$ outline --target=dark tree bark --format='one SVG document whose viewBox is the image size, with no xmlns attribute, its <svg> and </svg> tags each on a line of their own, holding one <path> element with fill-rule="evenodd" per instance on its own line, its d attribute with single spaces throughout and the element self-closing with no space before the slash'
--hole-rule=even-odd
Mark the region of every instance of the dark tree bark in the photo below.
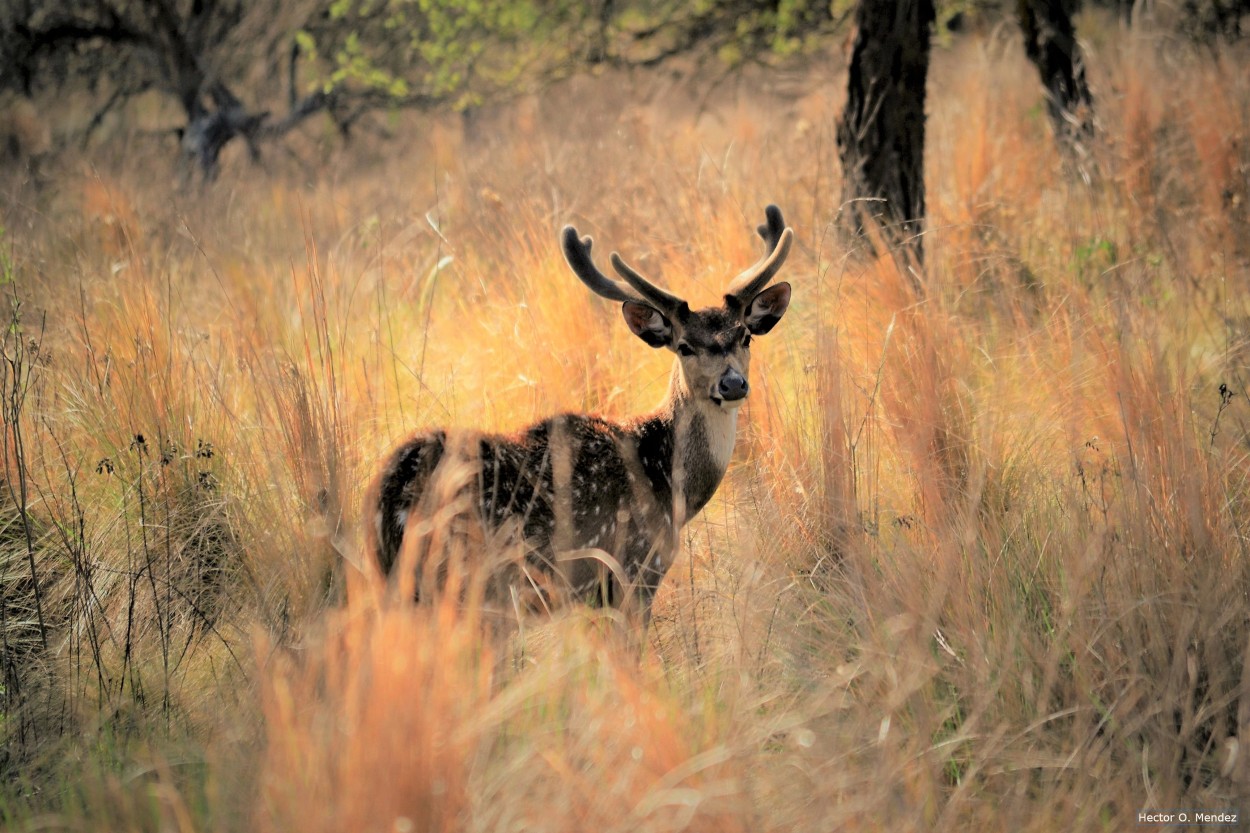
<svg viewBox="0 0 1250 833">
<path fill-rule="evenodd" d="M 290 55 L 290 112 L 274 120 L 268 111 L 248 107 L 224 80 L 227 75 L 241 75 L 248 62 L 262 60 L 263 46 L 275 33 L 266 30 L 265 10 L 276 11 L 278 4 L 260 10 L 249 0 L 97 0 L 89 4 L 74 0 L 30 0 L 7 7 L 0 5 L 0 88 L 14 86 L 29 95 L 37 85 L 53 89 L 75 76 L 95 83 L 104 79 L 114 88 L 105 105 L 89 123 L 88 133 L 109 109 L 146 90 L 157 90 L 177 101 L 185 116 L 185 124 L 177 128 L 184 157 L 209 181 L 218 174 L 220 153 L 235 139 L 244 140 L 254 161 L 259 159 L 260 142 L 282 136 L 314 113 L 335 108 L 333 95 L 318 90 L 298 98 L 294 87 L 299 50 L 293 46 Z"/>
<path fill-rule="evenodd" d="M 1081 49 L 1076 39 L 1072 16 L 1079 6 L 1079 0 L 1017 0 L 1017 15 L 1023 34 L 1026 54 L 1037 69 L 1046 91 L 1048 113 L 1061 149 L 1084 156 L 1087 142 L 1094 136 L 1093 101 L 1086 79 Z"/>
<path fill-rule="evenodd" d="M 934 0 L 861 0 L 856 11 L 856 29 L 848 79 L 848 100 L 836 131 L 843 176 L 841 217 L 848 230 L 860 236 L 871 224 L 879 228 L 887 245 L 920 263 L 923 258 L 921 235 L 925 216 L 924 153 L 926 79 L 930 53 L 931 28 L 935 18 Z"/>
<path fill-rule="evenodd" d="M 1195 41 L 1202 44 L 1214 44 L 1219 38 L 1231 43 L 1242 36 L 1242 21 L 1245 16 L 1250 14 L 1250 0 L 1185 0 L 1181 7 L 1183 14 L 1181 28 Z"/>
</svg>

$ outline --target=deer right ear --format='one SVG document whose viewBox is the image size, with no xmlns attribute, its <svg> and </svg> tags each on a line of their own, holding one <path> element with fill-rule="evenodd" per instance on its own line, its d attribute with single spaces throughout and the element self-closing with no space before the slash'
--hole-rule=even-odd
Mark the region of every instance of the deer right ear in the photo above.
<svg viewBox="0 0 1250 833">
<path fill-rule="evenodd" d="M 672 342 L 673 329 L 671 324 L 661 313 L 650 306 L 632 301 L 624 301 L 622 309 L 626 322 L 632 332 L 650 346 L 655 348 L 667 346 Z"/>
</svg>

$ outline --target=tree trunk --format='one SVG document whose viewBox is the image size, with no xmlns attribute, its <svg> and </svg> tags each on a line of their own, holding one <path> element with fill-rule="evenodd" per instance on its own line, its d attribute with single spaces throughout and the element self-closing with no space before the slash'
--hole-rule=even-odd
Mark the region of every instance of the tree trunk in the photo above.
<svg viewBox="0 0 1250 833">
<path fill-rule="evenodd" d="M 1181 28 L 1198 43 L 1212 45 L 1218 37 L 1232 43 L 1242 36 L 1242 18 L 1250 13 L 1250 0 L 1185 0 L 1181 7 L 1183 14 Z"/>
<path fill-rule="evenodd" d="M 1072 14 L 1079 6 L 1079 0 L 1017 0 L 1017 15 L 1023 34 L 1026 54 L 1037 68 L 1046 91 L 1048 113 L 1058 141 L 1063 150 L 1076 153 L 1082 158 L 1086 152 L 1086 144 L 1093 135 L 1093 99 L 1086 81 L 1083 60 L 1072 21 Z"/>
<path fill-rule="evenodd" d="M 214 180 L 219 172 L 218 159 L 224 147 L 235 138 L 241 136 L 247 141 L 253 161 L 259 161 L 259 151 L 255 141 L 257 131 L 267 117 L 267 113 L 249 114 L 241 107 L 227 107 L 217 110 L 204 110 L 190 119 L 182 135 L 182 149 L 188 160 L 197 166 L 207 182 Z"/>
<path fill-rule="evenodd" d="M 331 96 L 323 91 L 316 91 L 298 100 L 293 85 L 290 96 L 291 111 L 279 121 L 271 121 L 269 112 L 250 113 L 238 98 L 224 84 L 216 83 L 208 95 L 211 109 L 199 94 L 193 98 L 187 114 L 189 122 L 181 135 L 183 152 L 188 161 L 197 166 L 207 182 L 214 180 L 219 172 L 219 157 L 225 146 L 239 136 L 245 141 L 253 162 L 260 162 L 259 142 L 264 139 L 281 137 L 310 116 L 331 106 Z M 290 78 L 296 77 L 292 69 Z"/>
<path fill-rule="evenodd" d="M 921 236 L 925 212 L 924 151 L 926 77 L 929 62 L 931 27 L 935 19 L 934 0 L 861 0 L 856 11 L 856 32 L 849 71 L 847 103 L 836 132 L 843 175 L 841 218 L 847 229 L 859 236 L 872 224 L 880 230 L 887 245 L 920 263 L 923 255 Z"/>
</svg>

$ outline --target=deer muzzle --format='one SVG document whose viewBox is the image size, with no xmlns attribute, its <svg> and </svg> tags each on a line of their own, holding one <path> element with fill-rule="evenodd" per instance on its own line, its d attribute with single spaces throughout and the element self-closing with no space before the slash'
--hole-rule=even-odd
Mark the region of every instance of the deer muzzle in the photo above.
<svg viewBox="0 0 1250 833">
<path fill-rule="evenodd" d="M 745 398 L 749 391 L 749 386 L 746 378 L 735 369 L 729 368 L 721 377 L 717 384 L 715 394 L 713 398 L 727 402 L 739 401 Z"/>
</svg>

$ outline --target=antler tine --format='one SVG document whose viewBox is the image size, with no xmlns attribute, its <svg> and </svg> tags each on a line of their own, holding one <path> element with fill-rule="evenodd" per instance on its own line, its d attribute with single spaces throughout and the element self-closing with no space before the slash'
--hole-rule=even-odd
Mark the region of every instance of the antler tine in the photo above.
<svg viewBox="0 0 1250 833">
<path fill-rule="evenodd" d="M 765 208 L 766 224 L 758 227 L 757 232 L 765 242 L 767 247 L 765 255 L 753 266 L 742 273 L 731 282 L 726 292 L 727 295 L 736 297 L 747 302 L 772 279 L 785 261 L 793 238 L 793 230 L 784 226 L 784 222 L 780 209 L 774 205 L 770 205 Z"/>
<path fill-rule="evenodd" d="M 661 311 L 671 316 L 687 304 L 684 300 L 657 287 L 627 264 L 617 253 L 613 252 L 610 258 L 613 266 L 620 275 L 650 304 L 656 307 Z"/>
<path fill-rule="evenodd" d="M 611 279 L 604 275 L 594 264 L 590 253 L 593 241 L 589 235 L 581 239 L 573 225 L 568 225 L 561 231 L 562 247 L 567 261 L 574 272 L 589 289 L 601 296 L 615 301 L 643 303 L 643 299 L 625 284 Z"/>
<path fill-rule="evenodd" d="M 765 208 L 766 224 L 757 227 L 757 232 L 767 245 L 766 252 L 770 253 L 776 248 L 785 226 L 781 210 L 774 204 L 770 204 Z"/>
</svg>

